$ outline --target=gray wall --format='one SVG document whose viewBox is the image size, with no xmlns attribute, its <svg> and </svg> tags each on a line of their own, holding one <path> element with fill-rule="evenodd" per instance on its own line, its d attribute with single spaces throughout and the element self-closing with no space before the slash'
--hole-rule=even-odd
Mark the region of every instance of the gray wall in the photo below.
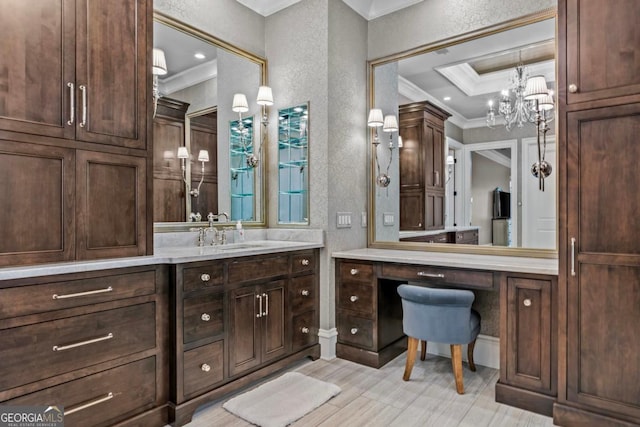
<svg viewBox="0 0 640 427">
<path fill-rule="evenodd" d="M 264 56 L 265 50 L 264 38 L 265 26 L 265 18 L 234 0 L 154 0 L 154 10 L 164 13 L 210 34 L 224 41 L 260 56 Z"/>
<path fill-rule="evenodd" d="M 556 7 L 557 0 L 425 0 L 412 6 L 381 17 L 369 22 L 368 47 L 368 59 L 375 59 L 407 50 L 506 21 L 551 7 Z"/>
</svg>

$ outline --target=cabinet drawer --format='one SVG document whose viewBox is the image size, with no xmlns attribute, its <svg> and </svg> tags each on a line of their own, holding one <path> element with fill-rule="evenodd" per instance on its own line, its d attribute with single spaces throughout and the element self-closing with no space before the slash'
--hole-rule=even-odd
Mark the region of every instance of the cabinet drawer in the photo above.
<svg viewBox="0 0 640 427">
<path fill-rule="evenodd" d="M 374 295 L 375 287 L 370 284 L 355 283 L 349 282 L 342 282 L 338 291 L 338 308 L 352 310 L 371 315 L 375 312 L 376 306 Z"/>
<path fill-rule="evenodd" d="M 155 404 L 156 396 L 156 366 L 155 357 L 148 358 L 42 390 L 4 402 L 3 404 L 24 406 L 46 404 L 64 406 L 64 426 L 108 426 L 142 412 Z"/>
<path fill-rule="evenodd" d="M 290 297 L 291 311 L 295 314 L 311 310 L 314 308 L 317 300 L 316 275 L 308 275 L 295 278 L 292 279 L 290 285 Z"/>
<path fill-rule="evenodd" d="M 239 260 L 229 263 L 228 269 L 229 283 L 235 283 L 252 280 L 256 280 L 274 277 L 288 274 L 289 270 L 289 259 L 288 255 L 281 255 L 262 258 L 253 258 L 245 260 Z"/>
<path fill-rule="evenodd" d="M 7 318 L 69 308 L 155 293 L 155 270 L 139 272 L 119 274 L 73 280 L 69 280 L 28 286 L 0 289 L 0 318 Z"/>
<path fill-rule="evenodd" d="M 365 348 L 372 349 L 373 347 L 373 339 L 374 321 L 372 320 L 354 316 L 341 310 L 338 313 L 338 320 L 337 324 L 338 334 L 338 341 L 342 343 L 349 344 Z"/>
<path fill-rule="evenodd" d="M 292 273 L 294 274 L 302 272 L 310 272 L 315 271 L 317 261 L 316 259 L 315 252 L 311 251 L 310 252 L 298 253 L 292 255 Z"/>
<path fill-rule="evenodd" d="M 355 281 L 365 283 L 370 283 L 373 279 L 374 275 L 373 266 L 372 264 L 364 264 L 349 262 L 342 262 L 340 265 L 340 275 L 341 281 L 349 280 L 350 281 Z"/>
<path fill-rule="evenodd" d="M 459 231 L 455 232 L 455 242 L 458 244 L 478 244 L 478 230 L 468 230 L 466 231 Z"/>
<path fill-rule="evenodd" d="M 384 263 L 382 267 L 383 277 L 404 279 L 412 281 L 423 281 L 435 284 L 439 284 L 460 285 L 466 288 L 489 289 L 493 289 L 494 285 L 493 272 L 489 271 L 454 269 L 443 267 L 437 267 L 414 265 L 388 264 Z"/>
<path fill-rule="evenodd" d="M 213 337 L 224 332 L 223 307 L 224 293 L 220 292 L 212 294 L 184 299 L 183 304 L 184 311 L 183 338 L 183 342 L 186 343 L 209 337 Z"/>
<path fill-rule="evenodd" d="M 292 350 L 295 351 L 316 343 L 318 338 L 318 326 L 316 318 L 316 311 L 309 311 L 294 317 L 292 323 L 293 330 L 292 343 Z"/>
<path fill-rule="evenodd" d="M 183 387 L 185 396 L 191 396 L 199 392 L 205 392 L 215 384 L 223 380 L 223 358 L 224 350 L 223 341 L 219 341 L 188 351 L 184 353 L 184 376 L 183 374 L 184 382 Z"/>
<path fill-rule="evenodd" d="M 210 264 L 202 266 L 186 268 L 183 271 L 183 288 L 184 292 L 224 285 L 224 270 L 222 262 L 217 264 Z"/>
<path fill-rule="evenodd" d="M 156 335 L 155 320 L 155 304 L 152 302 L 25 326 L 0 331 L 0 357 L 5 371 L 0 377 L 0 389 L 8 389 L 127 355 L 154 348 Z"/>
</svg>

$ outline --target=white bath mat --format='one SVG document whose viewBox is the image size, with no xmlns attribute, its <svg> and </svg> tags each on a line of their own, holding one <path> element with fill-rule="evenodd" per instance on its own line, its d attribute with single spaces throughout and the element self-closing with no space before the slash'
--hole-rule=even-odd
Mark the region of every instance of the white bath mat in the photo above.
<svg viewBox="0 0 640 427">
<path fill-rule="evenodd" d="M 254 389 L 233 398 L 223 404 L 225 409 L 253 424 L 263 427 L 282 427 L 287 426 L 327 401 L 341 391 L 340 387 L 296 372 L 289 372 L 277 378 Z"/>
</svg>

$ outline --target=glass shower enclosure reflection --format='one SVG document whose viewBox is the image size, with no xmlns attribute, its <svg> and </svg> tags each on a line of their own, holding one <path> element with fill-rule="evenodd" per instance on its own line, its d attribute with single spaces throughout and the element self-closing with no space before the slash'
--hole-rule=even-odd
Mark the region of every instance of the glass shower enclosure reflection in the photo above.
<svg viewBox="0 0 640 427">
<path fill-rule="evenodd" d="M 242 118 L 242 123 L 238 120 L 230 121 L 230 169 L 231 179 L 230 183 L 231 207 L 231 220 L 235 221 L 239 220 L 246 221 L 254 221 L 255 168 L 247 164 L 248 157 L 252 155 L 254 151 L 254 138 L 253 117 Z"/>
<path fill-rule="evenodd" d="M 279 110 L 278 119 L 279 126 L 278 139 L 279 192 L 278 215 L 278 222 L 288 224 L 309 224 L 309 215 L 308 144 L 309 108 L 307 103 L 288 108 Z"/>
</svg>

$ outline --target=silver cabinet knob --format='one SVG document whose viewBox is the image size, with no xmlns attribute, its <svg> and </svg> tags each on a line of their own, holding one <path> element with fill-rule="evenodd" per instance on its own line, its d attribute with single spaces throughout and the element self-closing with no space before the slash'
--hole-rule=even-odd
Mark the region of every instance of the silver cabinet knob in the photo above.
<svg viewBox="0 0 640 427">
<path fill-rule="evenodd" d="M 357 295 L 354 295 L 350 296 L 350 301 L 354 303 L 359 299 Z"/>
<path fill-rule="evenodd" d="M 309 290 L 305 289 L 304 289 L 302 290 L 301 291 L 301 295 L 304 296 L 309 296 Z"/>
<path fill-rule="evenodd" d="M 357 275 L 359 272 L 359 270 L 355 268 L 354 268 L 350 270 L 350 274 L 353 276 Z"/>
<path fill-rule="evenodd" d="M 310 263 L 309 259 L 303 259 L 302 258 L 301 263 L 303 266 L 308 266 Z"/>
<path fill-rule="evenodd" d="M 531 299 L 527 298 L 528 299 L 524 299 L 523 304 L 526 307 L 528 307 L 532 305 L 532 303 Z"/>
<path fill-rule="evenodd" d="M 210 321 L 211 317 L 208 313 L 203 313 L 201 316 L 201 320 L 206 322 Z"/>
<path fill-rule="evenodd" d="M 570 84 L 568 87 L 569 92 L 571 93 L 575 93 L 579 90 L 578 89 L 577 85 L 573 84 Z"/>
<path fill-rule="evenodd" d="M 307 327 L 303 327 L 302 326 L 301 331 L 304 334 L 308 334 L 310 331 L 311 330 Z"/>
<path fill-rule="evenodd" d="M 351 331 L 352 336 L 353 335 L 357 334 L 358 330 L 358 328 L 351 328 L 350 333 Z"/>
<path fill-rule="evenodd" d="M 201 370 L 204 372 L 209 372 L 211 369 L 210 365 L 209 365 L 205 363 L 201 365 Z"/>
<path fill-rule="evenodd" d="M 200 277 L 203 282 L 208 282 L 211 278 L 212 277 L 208 274 L 206 273 L 202 273 Z"/>
</svg>

